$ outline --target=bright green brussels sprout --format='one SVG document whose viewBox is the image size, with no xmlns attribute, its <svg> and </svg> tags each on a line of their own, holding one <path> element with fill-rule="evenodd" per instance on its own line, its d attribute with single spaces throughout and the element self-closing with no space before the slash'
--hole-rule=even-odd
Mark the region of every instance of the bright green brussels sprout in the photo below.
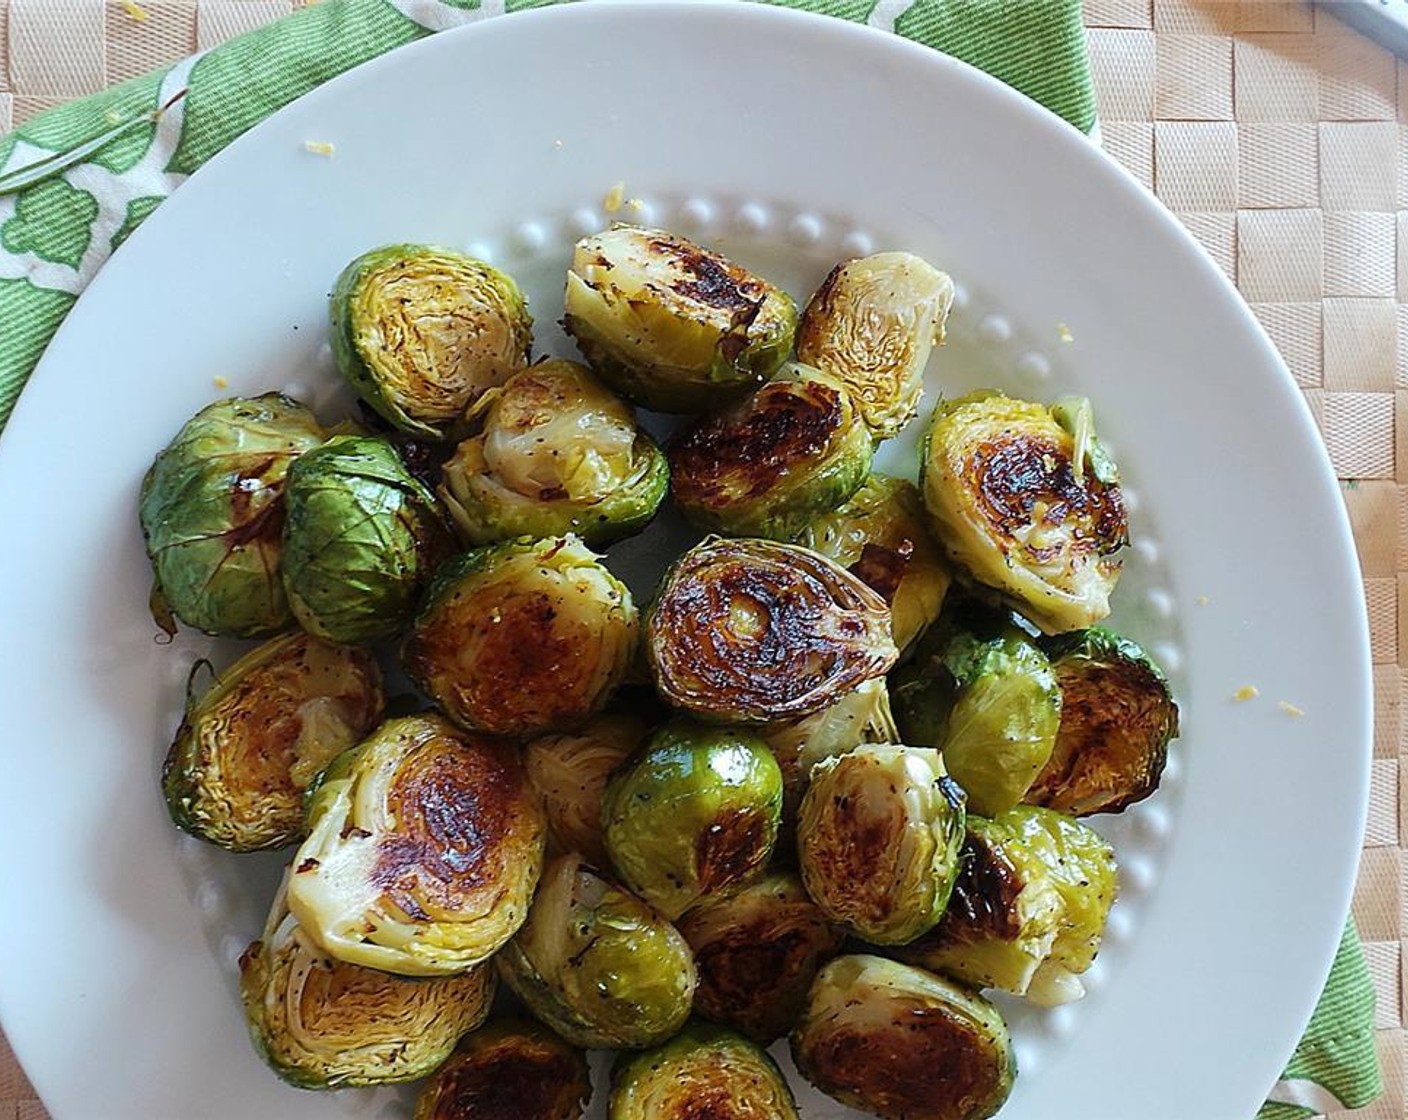
<svg viewBox="0 0 1408 1120">
<path fill-rule="evenodd" d="M 564 326 L 596 373 L 611 387 L 639 405 L 661 412 L 695 412 L 716 406 L 723 400 L 742 395 L 771 376 L 790 353 L 797 319 L 796 306 L 785 292 L 719 255 L 672 233 L 620 224 L 577 242 L 567 279 Z"/>
<path fill-rule="evenodd" d="M 439 570 L 403 651 L 407 672 L 458 724 L 471 729 L 522 737 L 577 727 L 602 708 L 624 678 L 635 654 L 639 628 L 637 612 L 628 589 L 599 562 L 598 557 L 571 535 L 536 541 L 526 538 L 477 549 L 451 560 Z"/>
<path fill-rule="evenodd" d="M 938 751 L 895 745 L 867 745 L 816 765 L 798 814 L 798 851 L 801 873 L 808 892 L 827 917 L 875 945 L 905 944 L 934 926 L 942 915 L 957 873 L 965 822 L 964 791 L 947 775 Z"/>
<path fill-rule="evenodd" d="M 415 980 L 328 957 L 289 914 L 281 886 L 260 939 L 251 944 L 239 961 L 241 994 L 251 1035 L 257 1051 L 282 1078 L 303 1088 L 322 1089 L 377 1085 L 423 1078 L 446 1060 L 460 1036 L 482 1024 L 489 1012 L 495 987 L 493 969 L 486 963 L 454 976 Z"/>
<path fill-rule="evenodd" d="M 1119 550 L 1128 542 L 1128 523 L 1116 472 L 1094 436 L 1088 407 L 1064 402 L 1052 408 L 984 391 L 941 403 L 933 414 L 921 459 L 921 490 L 935 535 L 953 560 L 973 579 L 1000 592 L 1045 632 L 1055 633 L 1091 625 L 1109 614 L 1109 598 L 1120 572 Z"/>
<path fill-rule="evenodd" d="M 577 852 L 601 867 L 610 865 L 604 844 L 601 805 L 608 776 L 645 738 L 648 728 L 638 717 L 626 714 L 605 714 L 592 719 L 578 731 L 542 736 L 528 743 L 523 755 L 526 774 L 543 807 L 547 822 L 550 847 L 559 853 Z"/>
<path fill-rule="evenodd" d="M 434 713 L 388 720 L 366 740 L 340 755 L 324 772 L 308 803 L 308 836 L 295 857 L 288 892 L 290 910 L 320 947 L 338 959 L 414 977 L 458 973 L 488 958 L 515 933 L 525 916 L 542 866 L 545 827 L 512 744 L 462 732 Z"/>
<path fill-rule="evenodd" d="M 923 386 L 923 375 L 933 346 L 943 342 L 945 324 L 955 293 L 951 278 L 912 253 L 883 252 L 837 265 L 807 304 L 796 332 L 797 359 L 840 378 L 855 400 L 865 422 L 878 441 L 895 436 L 917 412 Z"/>
<path fill-rule="evenodd" d="M 672 921 L 704 897 L 759 876 L 766 867 L 777 836 L 782 804 L 782 777 L 778 764 L 760 737 L 744 729 L 703 725 L 679 718 L 660 729 L 608 779 L 601 807 L 606 849 L 615 868 L 628 886 Z"/>
<path fill-rule="evenodd" d="M 699 981 L 693 1005 L 697 1014 L 735 1029 L 763 1046 L 786 1034 L 798 1021 L 812 983 L 822 964 L 840 951 L 845 935 L 829 922 L 807 893 L 795 873 L 778 872 L 738 889 L 704 901 L 684 915 L 677 927 L 693 949 Z"/>
<path fill-rule="evenodd" d="M 303 836 L 305 790 L 334 757 L 363 738 L 382 718 L 384 699 L 380 669 L 370 652 L 353 647 L 333 645 L 300 632 L 274 638 L 251 651 L 217 677 L 213 686 L 199 699 L 189 690 L 183 720 L 168 753 L 163 770 L 163 792 L 173 820 L 181 829 L 232 851 L 242 852 L 287 846 Z"/>
<path fill-rule="evenodd" d="M 300 455 L 320 445 L 328 436 L 308 409 L 287 397 L 273 393 L 254 398 L 235 398 L 215 402 L 198 412 L 154 460 L 142 483 L 139 513 L 146 549 L 154 568 L 153 613 L 168 634 L 176 631 L 170 615 L 206 633 L 230 637 L 263 637 L 293 624 L 280 575 L 285 510 L 284 483 L 290 464 Z"/>
<path fill-rule="evenodd" d="M 452 551 L 451 540 L 433 495 L 409 473 L 389 440 L 378 436 L 337 436 L 297 459 L 288 471 L 282 576 L 289 603 L 300 625 L 313 635 L 340 642 L 373 642 L 390 637 L 407 626 L 436 566 Z"/>
<path fill-rule="evenodd" d="M 646 650 L 656 687 L 669 703 L 702 717 L 724 721 L 761 723 L 798 717 L 820 710 L 868 680 L 883 676 L 897 657 L 884 601 L 859 579 L 825 557 L 802 547 L 759 540 L 731 540 L 709 537 L 680 557 L 666 574 L 646 617 Z"/>
<path fill-rule="evenodd" d="M 523 1019 L 493 1022 L 464 1037 L 458 1049 L 419 1093 L 412 1120 L 580 1120 L 592 1087 L 585 1055 L 540 1025 Z"/>
<path fill-rule="evenodd" d="M 652 519 L 669 486 L 666 457 L 651 437 L 637 427 L 633 411 L 578 363 L 551 358 L 514 374 L 501 389 L 486 392 L 475 409 L 479 432 L 461 443 L 445 467 L 440 492 L 463 539 L 472 546 L 520 536 L 547 537 L 574 532 L 590 545 L 601 546 L 640 531 Z"/>
<path fill-rule="evenodd" d="M 613 1069 L 607 1120 L 799 1120 L 795 1101 L 784 1076 L 766 1052 L 751 1042 L 731 1032 L 704 1023 L 692 1023 L 666 1044 L 640 1054 L 619 1057 Z"/>
<path fill-rule="evenodd" d="M 872 955 L 838 957 L 824 968 L 814 984 L 803 1019 L 791 1037 L 791 1050 L 800 1073 L 817 1088 L 843 1103 L 888 1120 L 983 1120 L 995 1114 L 1006 1101 L 1017 1073 L 1008 1030 L 997 1010 L 979 995 L 952 982 L 904 964 Z"/>
<path fill-rule="evenodd" d="M 1137 644 L 1100 627 L 1060 636 L 1049 643 L 1048 651 L 1062 698 L 1060 722 L 1052 755 L 1023 800 L 1077 816 L 1119 811 L 1153 793 L 1162 777 L 1169 741 L 1177 736 L 1179 712 L 1163 672 Z"/>
<path fill-rule="evenodd" d="M 495 959 L 501 977 L 535 1016 L 575 1046 L 638 1049 L 652 1046 L 674 1035 L 687 1019 L 697 978 L 689 946 L 671 924 L 651 906 L 614 884 L 574 854 L 557 858 L 546 870 L 525 925 Z"/>
<path fill-rule="evenodd" d="M 338 370 L 369 406 L 400 430 L 440 439 L 484 391 L 503 384 L 511 374 L 527 365 L 532 323 L 523 295 L 510 277 L 485 263 L 452 250 L 425 245 L 399 244 L 373 249 L 352 261 L 339 276 L 330 300 L 331 342 Z"/>
<path fill-rule="evenodd" d="M 965 789 L 972 812 L 991 816 L 1017 805 L 1051 757 L 1062 710 L 1061 693 L 1049 661 L 1035 643 L 1015 626 L 1006 626 L 992 638 L 961 630 L 950 633 L 933 632 L 940 640 L 926 644 L 912 663 L 896 673 L 891 682 L 891 698 L 902 737 L 907 741 L 939 748 L 954 779 Z"/>
<path fill-rule="evenodd" d="M 869 474 L 874 443 L 840 381 L 794 362 L 745 400 L 705 417 L 678 433 L 669 444 L 670 494 L 687 519 L 704 530 L 735 536 L 791 540 L 817 516 L 833 510 L 852 496 Z"/>
<path fill-rule="evenodd" d="M 796 543 L 820 552 L 852 571 L 889 601 L 895 642 L 903 655 L 939 616 L 952 579 L 940 551 L 925 526 L 922 500 L 916 487 L 907 481 L 873 473 L 847 503 L 811 522 L 796 538 Z"/>
</svg>

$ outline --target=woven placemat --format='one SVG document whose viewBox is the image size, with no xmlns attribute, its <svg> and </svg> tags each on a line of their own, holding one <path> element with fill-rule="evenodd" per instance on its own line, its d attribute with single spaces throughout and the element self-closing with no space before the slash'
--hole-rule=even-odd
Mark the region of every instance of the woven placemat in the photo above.
<svg viewBox="0 0 1408 1120">
<path fill-rule="evenodd" d="M 1085 0 L 1104 146 L 1176 213 L 1241 290 L 1283 355 L 1318 420 L 1343 488 L 1363 565 L 1375 673 L 1376 727 L 1370 816 L 1354 909 L 1378 995 L 1377 1026 L 1386 1092 L 1374 1105 L 1336 1118 L 1404 1120 L 1408 995 L 1408 730 L 1400 713 L 1408 668 L 1408 69 L 1393 56 L 1306 3 L 1278 0 Z M 85 0 L 0 0 L 0 133 L 54 104 L 126 79 L 293 11 L 293 0 Z M 0 1120 L 45 1120 L 47 1115 L 0 1035 Z"/>
</svg>

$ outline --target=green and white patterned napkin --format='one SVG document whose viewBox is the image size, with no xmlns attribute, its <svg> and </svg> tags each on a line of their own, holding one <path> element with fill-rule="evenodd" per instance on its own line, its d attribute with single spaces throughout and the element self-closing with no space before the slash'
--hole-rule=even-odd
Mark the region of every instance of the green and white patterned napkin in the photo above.
<svg viewBox="0 0 1408 1120">
<path fill-rule="evenodd" d="M 0 177 L 81 146 L 124 122 L 132 122 L 121 136 L 46 180 L 0 198 L 0 431 L 49 340 L 88 282 L 123 240 L 191 173 L 255 123 L 328 79 L 389 50 L 439 31 L 557 0 L 327 0 L 176 65 L 38 115 L 0 142 Z M 779 4 L 880 27 L 970 62 L 1035 99 L 1088 133 L 1096 120 L 1079 0 L 769 0 Z M 1282 1081 L 1260 1113 L 1260 1120 L 1295 1120 L 1315 1112 L 1363 1106 L 1382 1092 L 1372 1030 L 1374 997 L 1357 935 L 1348 925 L 1324 994 Z M 153 121 L 151 116 L 184 89 L 190 92 Z"/>
</svg>

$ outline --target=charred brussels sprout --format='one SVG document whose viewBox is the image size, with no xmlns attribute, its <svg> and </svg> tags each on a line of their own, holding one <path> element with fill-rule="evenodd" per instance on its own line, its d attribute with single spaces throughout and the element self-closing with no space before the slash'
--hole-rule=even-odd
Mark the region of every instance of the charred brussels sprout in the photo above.
<svg viewBox="0 0 1408 1120">
<path fill-rule="evenodd" d="M 1178 735 L 1178 710 L 1163 672 L 1136 643 L 1101 628 L 1061 636 L 1050 644 L 1049 653 L 1062 698 L 1061 719 L 1051 757 L 1025 796 L 1026 801 L 1078 816 L 1120 811 L 1154 792 L 1162 776 L 1169 742 Z"/>
<path fill-rule="evenodd" d="M 619 1058 L 613 1070 L 607 1120 L 701 1120 L 798 1120 L 794 1097 L 778 1067 L 762 1049 L 734 1033 L 697 1022 L 663 1045 L 647 1052 Z"/>
<path fill-rule="evenodd" d="M 590 545 L 603 545 L 640 531 L 653 517 L 668 487 L 668 467 L 663 453 L 650 436 L 637 427 L 632 410 L 577 363 L 548 359 L 517 373 L 502 388 L 485 393 L 478 409 L 479 432 L 461 443 L 445 467 L 440 492 L 463 539 L 472 546 L 520 536 L 549 537 L 573 531 Z"/>
<path fill-rule="evenodd" d="M 757 734 L 738 729 L 704 726 L 681 718 L 660 729 L 608 781 L 601 806 L 605 843 L 613 865 L 629 887 L 673 921 L 702 898 L 755 877 L 765 869 L 777 836 L 782 800 L 782 777 L 776 761 Z"/>
<path fill-rule="evenodd" d="M 802 1076 L 834 1099 L 887 1120 L 985 1120 L 1003 1107 L 1017 1073 L 1009 1033 L 997 1010 L 979 995 L 949 981 L 904 964 L 868 955 L 838 957 L 823 969 L 812 989 L 804 1018 L 790 1039 L 793 1057 Z"/>
<path fill-rule="evenodd" d="M 939 616 L 952 579 L 939 551 L 925 526 L 922 501 L 916 487 L 907 481 L 873 473 L 847 503 L 809 524 L 796 538 L 797 543 L 826 555 L 855 573 L 890 603 L 894 640 L 903 655 Z"/>
<path fill-rule="evenodd" d="M 822 709 L 864 682 L 883 675 L 897 659 L 886 607 L 874 591 L 830 560 L 802 547 L 762 541 L 708 538 L 679 558 L 666 574 L 646 619 L 646 651 L 657 687 L 669 703 L 703 717 L 724 721 L 759 722 L 795 718 Z"/>
<path fill-rule="evenodd" d="M 962 790 L 947 776 L 940 755 L 932 750 L 892 745 L 869 745 L 816 765 L 798 813 L 799 866 L 808 892 L 828 917 L 876 945 L 904 944 L 933 927 L 942 914 L 954 882 L 964 830 L 965 809 Z"/>
<path fill-rule="evenodd" d="M 703 529 L 735 536 L 790 540 L 817 516 L 836 508 L 853 495 L 868 475 L 874 446 L 847 392 L 837 380 L 808 367 L 792 364 L 745 400 L 697 422 L 674 438 L 669 449 L 671 495 L 688 520 Z"/>
<path fill-rule="evenodd" d="M 535 541 L 526 538 L 474 550 L 447 563 L 439 570 L 403 651 L 408 673 L 456 722 L 468 728 L 506 735 L 527 736 L 576 727 L 600 710 L 623 679 L 637 650 L 638 616 L 629 592 L 575 536 Z"/>
<path fill-rule="evenodd" d="M 577 243 L 567 279 L 564 326 L 598 375 L 621 394 L 644 407 L 663 412 L 695 412 L 716 406 L 725 397 L 742 395 L 774 373 L 790 353 L 796 325 L 796 306 L 786 293 L 721 256 L 671 233 L 619 224 Z"/>
<path fill-rule="evenodd" d="M 1088 402 L 1047 407 L 984 391 L 939 404 L 930 423 L 921 462 L 923 499 L 937 538 L 971 578 L 1002 593 L 1047 634 L 1089 626 L 1109 614 L 1108 601 L 1121 569 L 1116 554 L 1128 541 L 1127 518 L 1114 465 L 1095 440 Z"/>
<path fill-rule="evenodd" d="M 483 262 L 451 250 L 424 245 L 398 244 L 371 250 L 350 263 L 337 280 L 330 302 L 331 340 L 337 368 L 367 404 L 400 430 L 439 439 L 479 396 L 525 366 L 532 339 L 532 323 L 523 295 L 511 278 Z"/>
<path fill-rule="evenodd" d="M 412 1120 L 580 1120 L 592 1089 L 585 1055 L 542 1027 L 529 1021 L 496 1021 L 465 1037 L 457 1050 L 419 1094 Z"/>
<path fill-rule="evenodd" d="M 372 736 L 337 758 L 324 773 L 308 804 L 308 837 L 296 854 L 289 886 L 289 908 L 307 932 L 331 955 L 346 961 L 411 976 L 431 976 L 460 972 L 486 959 L 514 934 L 526 915 L 542 864 L 545 832 L 540 811 L 511 744 L 465 734 L 435 714 L 388 720 Z"/>
<path fill-rule="evenodd" d="M 737 1030 L 763 1046 L 788 1033 L 800 1016 L 809 989 L 821 965 L 840 951 L 844 937 L 808 896 L 799 877 L 790 873 L 773 873 L 752 884 L 701 903 L 680 919 L 679 930 L 692 947 L 699 976 L 694 1005 L 697 1014 Z"/>
<path fill-rule="evenodd" d="M 170 615 L 205 633 L 230 637 L 260 637 L 291 626 L 293 621 L 280 576 L 285 509 L 283 484 L 292 461 L 324 442 L 328 435 L 305 406 L 277 393 L 253 398 L 235 398 L 210 404 L 188 421 L 147 472 L 141 488 L 139 515 L 146 548 L 154 569 L 153 611 L 165 631 L 176 632 Z"/>
<path fill-rule="evenodd" d="M 250 945 L 240 960 L 242 999 L 255 1048 L 282 1078 L 300 1087 L 316 1089 L 380 1085 L 425 1077 L 445 1060 L 462 1034 L 480 1025 L 489 1013 L 495 987 L 493 970 L 487 963 L 455 976 L 415 980 L 328 957 L 289 914 L 281 887 L 260 940 Z"/>
<path fill-rule="evenodd" d="M 572 1044 L 583 1047 L 646 1048 L 665 1040 L 679 1030 L 689 1013 L 697 978 L 689 947 L 679 933 L 654 909 L 601 875 L 575 854 L 558 858 L 547 869 L 525 925 L 495 959 L 501 976 L 532 1013 Z"/>
<path fill-rule="evenodd" d="M 302 837 L 304 791 L 335 756 L 362 739 L 381 719 L 384 701 L 381 675 L 375 659 L 365 650 L 327 643 L 303 633 L 270 639 L 228 668 L 202 697 L 188 696 L 185 714 L 163 767 L 163 792 L 174 822 L 186 831 L 232 851 L 243 852 L 286 846 Z"/>
<path fill-rule="evenodd" d="M 865 422 L 878 441 L 895 436 L 917 412 L 923 385 L 923 375 L 933 346 L 943 341 L 945 324 L 954 296 L 954 284 L 948 275 L 908 252 L 884 252 L 844 263 L 835 267 L 805 307 L 796 336 L 797 358 L 839 378 L 856 401 Z"/>
<path fill-rule="evenodd" d="M 527 776 L 544 809 L 551 845 L 560 853 L 578 852 L 601 867 L 610 864 L 604 845 L 601 805 L 608 776 L 644 739 L 648 728 L 643 721 L 631 715 L 609 714 L 596 717 L 578 731 L 539 737 L 528 744 L 523 755 Z"/>
<path fill-rule="evenodd" d="M 436 566 L 452 551 L 449 534 L 432 494 L 413 478 L 388 440 L 379 437 L 339 436 L 299 458 L 289 470 L 286 495 L 287 517 L 284 533 L 283 582 L 294 615 L 305 630 L 320 637 L 343 642 L 372 642 L 393 636 L 408 624 Z"/>
</svg>

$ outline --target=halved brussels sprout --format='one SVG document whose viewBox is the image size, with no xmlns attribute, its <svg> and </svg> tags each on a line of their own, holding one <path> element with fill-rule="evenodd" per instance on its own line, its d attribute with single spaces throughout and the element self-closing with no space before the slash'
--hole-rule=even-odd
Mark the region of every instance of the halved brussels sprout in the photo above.
<svg viewBox="0 0 1408 1120">
<path fill-rule="evenodd" d="M 837 265 L 805 307 L 796 335 L 797 359 L 840 378 L 854 398 L 865 422 L 878 441 L 895 436 L 917 412 L 922 392 L 924 372 L 933 346 L 943 342 L 945 324 L 955 293 L 950 276 L 908 252 L 883 252 Z"/>
<path fill-rule="evenodd" d="M 534 1015 L 572 1044 L 583 1047 L 643 1048 L 658 1044 L 676 1033 L 687 1019 L 697 978 L 689 946 L 671 924 L 649 905 L 617 886 L 574 854 L 555 859 L 545 871 L 526 924 L 495 959 L 502 978 Z"/>
<path fill-rule="evenodd" d="M 284 484 L 288 468 L 298 456 L 322 444 L 328 435 L 308 409 L 284 395 L 272 393 L 254 398 L 234 398 L 213 403 L 194 415 L 156 458 L 142 483 L 139 512 L 146 550 L 154 568 L 153 613 L 168 634 L 176 631 L 170 616 L 209 634 L 244 638 L 265 636 L 293 624 L 280 573 L 285 513 Z"/>
<path fill-rule="evenodd" d="M 465 1036 L 457 1050 L 419 1093 L 412 1120 L 580 1120 L 592 1089 L 585 1055 L 540 1025 L 524 1020 L 493 1022 Z"/>
<path fill-rule="evenodd" d="M 608 714 L 596 717 L 578 731 L 540 737 L 530 742 L 524 752 L 525 771 L 545 811 L 550 844 L 558 853 L 576 852 L 602 867 L 610 864 L 605 848 L 602 821 L 602 800 L 608 776 L 645 738 L 648 728 L 643 720 L 628 714 Z"/>
<path fill-rule="evenodd" d="M 349 263 L 337 280 L 330 301 L 331 342 L 338 369 L 366 403 L 398 429 L 440 439 L 480 395 L 526 365 L 532 338 L 532 320 L 523 295 L 510 277 L 482 261 L 448 249 L 418 244 L 395 244 L 371 250 Z"/>
<path fill-rule="evenodd" d="M 384 699 L 380 669 L 369 651 L 331 644 L 299 632 L 277 637 L 252 650 L 218 676 L 213 686 L 199 699 L 188 691 L 186 710 L 163 767 L 163 793 L 173 820 L 183 830 L 232 851 L 242 852 L 281 847 L 303 836 L 305 790 L 335 756 L 362 739 L 382 718 Z"/>
<path fill-rule="evenodd" d="M 809 524 L 796 538 L 797 543 L 821 553 L 852 571 L 889 601 L 895 642 L 903 655 L 939 616 L 952 579 L 939 551 L 925 525 L 922 500 L 917 488 L 908 481 L 873 473 L 848 502 Z"/>
<path fill-rule="evenodd" d="M 921 460 L 921 490 L 936 538 L 971 578 L 1000 592 L 1047 634 L 1091 625 L 1109 614 L 1109 599 L 1121 569 L 1116 554 L 1128 541 L 1128 525 L 1116 471 L 1094 436 L 1087 402 L 1048 407 L 982 391 L 939 404 L 930 423 Z"/>
<path fill-rule="evenodd" d="M 822 964 L 840 951 L 845 935 L 829 921 L 807 894 L 800 879 L 793 872 L 772 873 L 757 882 L 703 902 L 684 915 L 677 927 L 693 949 L 699 981 L 693 1005 L 697 1014 L 737 1030 L 763 1046 L 786 1034 L 798 1021 L 812 983 Z"/>
<path fill-rule="evenodd" d="M 791 1037 L 791 1050 L 799 1071 L 811 1083 L 840 1102 L 888 1120 L 984 1120 L 997 1112 L 1009 1096 L 1017 1071 L 1008 1030 L 997 1010 L 979 995 L 949 981 L 904 964 L 872 955 L 838 957 L 823 969 L 812 989 L 804 1018 Z"/>
<path fill-rule="evenodd" d="M 790 353 L 797 320 L 796 306 L 785 292 L 728 260 L 679 236 L 662 231 L 619 224 L 578 241 L 567 278 L 564 326 L 594 370 L 611 387 L 639 405 L 661 412 L 695 412 L 714 407 L 731 396 L 741 396 L 773 374 Z"/>
<path fill-rule="evenodd" d="M 1119 811 L 1153 793 L 1162 777 L 1169 742 L 1178 735 L 1179 711 L 1163 672 L 1136 643 L 1099 627 L 1055 638 L 1048 650 L 1062 698 L 1060 723 L 1052 755 L 1023 800 L 1078 816 Z"/>
<path fill-rule="evenodd" d="M 289 914 L 283 886 L 276 897 L 260 940 L 251 944 L 239 960 L 242 999 L 255 1048 L 280 1077 L 303 1088 L 320 1089 L 388 1084 L 423 1078 L 444 1061 L 462 1035 L 480 1025 L 489 1014 L 495 987 L 493 969 L 486 963 L 454 976 L 415 980 L 329 957 Z"/>
<path fill-rule="evenodd" d="M 632 410 L 577 363 L 550 358 L 513 375 L 501 389 L 486 392 L 475 409 L 480 431 L 462 442 L 445 466 L 440 493 L 464 541 L 475 546 L 520 536 L 549 537 L 573 531 L 590 545 L 601 546 L 640 531 L 653 517 L 668 488 L 668 466 L 663 452 L 649 435 L 638 428 Z"/>
<path fill-rule="evenodd" d="M 286 492 L 287 518 L 284 530 L 283 583 L 294 615 L 305 630 L 325 639 L 349 643 L 379 641 L 406 628 L 437 565 L 452 552 L 451 538 L 433 495 L 409 473 L 391 443 L 380 436 L 338 436 L 300 457 L 289 469 Z"/>
<path fill-rule="evenodd" d="M 613 866 L 630 888 L 673 921 L 704 897 L 759 876 L 766 867 L 777 836 L 782 804 L 782 777 L 778 764 L 758 735 L 741 729 L 706 726 L 678 718 L 659 730 L 609 778 L 601 805 L 605 844 Z"/>
<path fill-rule="evenodd" d="M 524 919 L 542 866 L 545 831 L 541 813 L 511 744 L 467 734 L 434 713 L 389 720 L 366 740 L 340 755 L 324 772 L 308 803 L 308 837 L 295 856 L 288 894 L 290 910 L 319 946 L 339 959 L 413 977 L 458 973 L 488 958 L 512 936 Z"/>
<path fill-rule="evenodd" d="M 798 717 L 824 708 L 864 682 L 883 675 L 897 658 L 885 604 L 874 591 L 835 563 L 805 548 L 759 540 L 727 540 L 709 537 L 679 558 L 666 574 L 646 619 L 646 649 L 656 686 L 670 704 L 704 717 L 724 721 L 761 722 Z"/>
<path fill-rule="evenodd" d="M 720 1028 L 696 1022 L 663 1045 L 643 1053 L 619 1057 L 613 1069 L 607 1120 L 799 1120 L 795 1101 L 784 1076 L 766 1052 L 744 1038 Z"/>
<path fill-rule="evenodd" d="M 798 850 L 801 873 L 808 892 L 828 918 L 876 945 L 904 944 L 933 927 L 942 915 L 957 874 L 965 820 L 964 793 L 948 775 L 937 751 L 894 745 L 868 745 L 816 765 L 798 813 Z"/>
<path fill-rule="evenodd" d="M 521 737 L 576 727 L 601 710 L 625 676 L 635 654 L 639 628 L 637 612 L 630 593 L 575 536 L 536 541 L 525 538 L 473 550 L 441 566 L 404 648 L 404 664 L 414 681 L 462 727 Z"/>
<path fill-rule="evenodd" d="M 874 443 L 842 384 L 830 376 L 793 362 L 744 401 L 706 417 L 674 436 L 669 449 L 671 495 L 687 519 L 702 529 L 737 536 L 790 540 L 816 517 L 838 507 L 855 493 L 868 475 Z"/>
</svg>

